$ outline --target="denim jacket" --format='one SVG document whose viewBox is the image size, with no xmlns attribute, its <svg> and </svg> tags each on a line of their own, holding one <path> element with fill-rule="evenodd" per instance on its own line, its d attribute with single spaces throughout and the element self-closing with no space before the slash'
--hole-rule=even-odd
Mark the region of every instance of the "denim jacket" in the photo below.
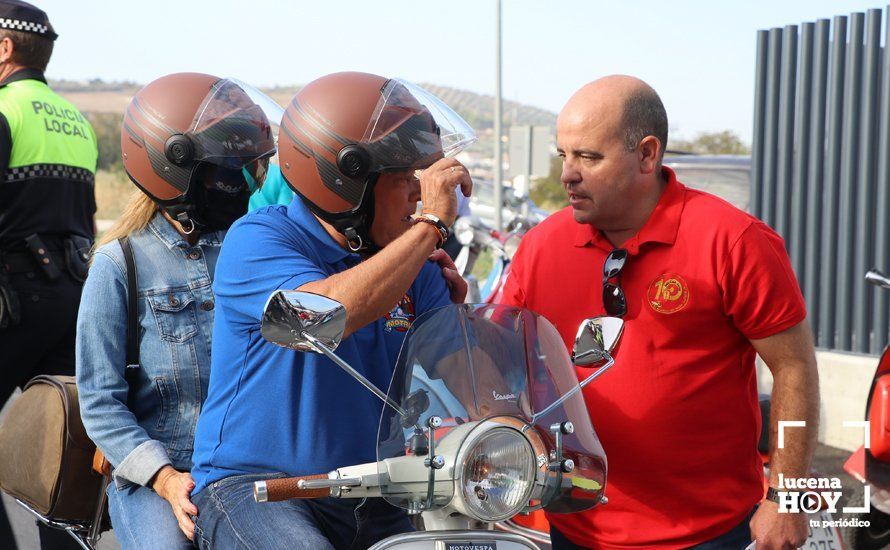
<svg viewBox="0 0 890 550">
<path fill-rule="evenodd" d="M 145 229 L 129 236 L 136 264 L 140 367 L 132 401 L 128 406 L 128 385 L 124 377 L 126 359 L 127 295 L 126 265 L 120 245 L 115 241 L 97 249 L 83 290 L 77 323 L 77 383 L 82 420 L 88 434 L 114 467 L 113 479 L 120 487 L 129 482 L 146 485 L 160 468 L 168 464 L 183 472 L 190 470 L 195 427 L 209 382 L 211 338 L 214 312 L 214 298 L 211 291 L 212 279 L 224 231 L 200 236 L 197 246 L 191 247 L 161 214 L 157 214 Z"/>
</svg>

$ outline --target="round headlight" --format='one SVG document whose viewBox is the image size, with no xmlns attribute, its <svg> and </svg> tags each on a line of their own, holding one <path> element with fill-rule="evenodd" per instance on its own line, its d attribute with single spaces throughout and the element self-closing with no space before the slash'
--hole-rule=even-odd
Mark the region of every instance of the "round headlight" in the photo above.
<svg viewBox="0 0 890 550">
<path fill-rule="evenodd" d="M 519 432 L 509 428 L 494 428 L 480 437 L 466 455 L 459 482 L 463 499 L 468 511 L 482 521 L 499 521 L 512 516 L 519 512 L 527 505 L 535 480 L 535 458 L 530 442 Z"/>
</svg>

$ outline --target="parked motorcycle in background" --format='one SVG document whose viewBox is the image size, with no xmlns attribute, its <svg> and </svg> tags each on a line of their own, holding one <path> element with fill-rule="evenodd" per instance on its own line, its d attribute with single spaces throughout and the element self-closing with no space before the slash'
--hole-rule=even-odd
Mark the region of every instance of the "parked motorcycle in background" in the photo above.
<svg viewBox="0 0 890 550">
<path fill-rule="evenodd" d="M 544 318 L 527 310 L 502 305 L 460 304 L 443 307 L 418 317 L 406 335 L 388 392 L 381 391 L 334 353 L 345 328 L 346 313 L 341 304 L 317 295 L 294 291 L 277 291 L 267 303 L 261 330 L 265 340 L 294 350 L 321 352 L 385 402 L 378 432 L 378 462 L 341 467 L 329 473 L 256 482 L 254 493 L 258 503 L 298 498 L 352 498 L 381 497 L 412 514 L 422 514 L 425 531 L 394 536 L 377 543 L 372 549 L 419 549 L 454 550 L 466 548 L 502 550 L 539 548 L 527 536 L 487 529 L 489 525 L 523 512 L 544 509 L 552 513 L 575 513 L 605 503 L 607 460 L 591 423 L 580 389 L 613 366 L 612 354 L 624 329 L 621 319 L 605 317 L 589 319 L 580 325 L 571 359 L 556 329 Z M 591 373 L 579 384 L 574 366 L 591 367 Z"/>
<path fill-rule="evenodd" d="M 870 422 L 869 427 L 870 449 L 860 448 L 844 463 L 844 469 L 852 476 L 864 484 L 861 492 L 857 492 L 850 500 L 849 506 L 859 506 L 870 501 L 870 512 L 860 519 L 869 520 L 870 526 L 845 528 L 842 534 L 849 547 L 856 550 L 883 548 L 890 544 L 890 345 L 884 349 L 875 371 L 866 407 L 865 419 Z M 871 270 L 865 276 L 865 281 L 885 289 L 890 289 L 890 278 L 877 270 Z"/>
<path fill-rule="evenodd" d="M 502 194 L 503 200 L 501 207 L 502 224 L 504 228 L 508 228 L 515 217 L 522 217 L 531 220 L 536 224 L 549 216 L 549 212 L 538 207 L 529 196 L 529 190 L 525 187 L 517 188 L 504 184 Z M 472 215 L 478 217 L 487 227 L 495 227 L 494 186 L 492 180 L 473 175 L 474 182 L 472 195 L 469 200 L 469 206 Z"/>
<path fill-rule="evenodd" d="M 497 232 L 477 216 L 459 217 L 453 227 L 454 234 L 461 248 L 455 259 L 457 270 L 468 282 L 468 291 L 466 303 L 496 303 L 499 299 L 510 270 L 509 265 L 525 233 L 539 222 L 540 218 L 516 216 L 512 218 L 504 233 Z"/>
</svg>

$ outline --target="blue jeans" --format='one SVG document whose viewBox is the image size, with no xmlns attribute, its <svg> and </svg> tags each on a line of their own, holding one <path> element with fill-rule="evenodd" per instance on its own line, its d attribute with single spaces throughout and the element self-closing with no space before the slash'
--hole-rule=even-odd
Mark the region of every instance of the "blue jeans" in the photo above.
<svg viewBox="0 0 890 550">
<path fill-rule="evenodd" d="M 728 532 L 709 541 L 704 542 L 693 547 L 691 550 L 743 550 L 752 543 L 750 528 L 749 524 L 757 508 L 756 506 L 738 525 Z"/>
<path fill-rule="evenodd" d="M 756 509 L 756 507 L 739 524 L 728 532 L 715 538 L 692 547 L 688 550 L 744 550 L 751 542 L 749 523 Z M 582 550 L 586 548 L 573 543 L 555 528 L 551 527 L 551 538 L 552 550 Z"/>
<path fill-rule="evenodd" d="M 192 501 L 198 508 L 194 541 L 198 548 L 219 550 L 232 549 L 294 549 L 331 550 L 364 549 L 387 537 L 413 530 L 406 513 L 378 498 L 366 499 L 309 499 L 267 503 L 256 503 L 253 494 L 253 481 L 285 476 L 282 474 L 249 474 L 228 477 L 211 484 L 200 492 L 192 495 Z"/>
<path fill-rule="evenodd" d="M 148 487 L 132 484 L 119 489 L 113 481 L 107 489 L 109 512 L 115 533 L 124 550 L 187 549 L 194 548 L 180 529 L 170 504 Z"/>
</svg>

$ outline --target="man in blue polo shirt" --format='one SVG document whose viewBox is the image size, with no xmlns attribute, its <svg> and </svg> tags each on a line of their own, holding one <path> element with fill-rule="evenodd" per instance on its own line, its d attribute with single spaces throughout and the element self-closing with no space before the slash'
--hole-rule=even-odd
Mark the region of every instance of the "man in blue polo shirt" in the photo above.
<svg viewBox="0 0 890 550">
<path fill-rule="evenodd" d="M 375 498 L 366 501 L 325 499 L 256 504 L 252 495 L 252 482 L 276 476 L 325 473 L 337 467 L 376 460 L 376 435 L 382 402 L 322 355 L 296 352 L 267 343 L 260 335 L 260 320 L 269 295 L 279 289 L 297 289 L 327 296 L 346 306 L 346 331 L 337 353 L 378 387 L 387 388 L 406 329 L 423 312 L 463 299 L 467 288 L 440 247 L 456 214 L 456 187 L 469 196 L 472 184 L 466 169 L 452 158 L 442 158 L 472 141 L 472 132 L 460 118 L 439 101 L 409 83 L 362 73 L 337 73 L 309 83 L 291 101 L 282 121 L 278 145 L 282 175 L 297 194 L 289 206 L 269 206 L 246 215 L 230 228 L 218 261 L 214 286 L 216 307 L 209 392 L 196 429 L 193 474 L 196 486 L 191 498 L 198 509 L 194 542 L 203 548 L 365 548 L 385 537 L 412 529 L 404 513 Z M 413 216 L 422 198 L 422 215 Z M 419 180 L 414 173 L 425 168 Z"/>
</svg>

